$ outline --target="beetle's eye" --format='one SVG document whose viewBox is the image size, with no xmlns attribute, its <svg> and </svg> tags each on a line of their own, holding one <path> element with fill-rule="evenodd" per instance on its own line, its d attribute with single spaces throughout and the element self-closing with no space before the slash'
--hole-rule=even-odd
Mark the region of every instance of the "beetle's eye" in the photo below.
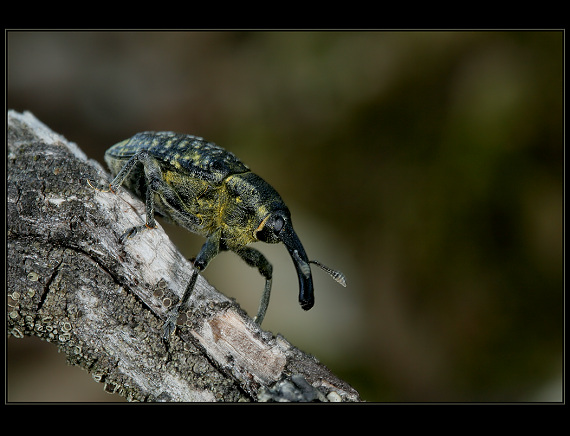
<svg viewBox="0 0 570 436">
<path fill-rule="evenodd" d="M 265 242 L 277 242 L 279 239 L 279 234 L 285 225 L 285 218 L 279 214 L 273 214 L 275 215 L 270 215 L 265 218 L 254 232 L 254 236 L 259 240 Z"/>
<path fill-rule="evenodd" d="M 284 221 L 283 217 L 279 216 L 276 216 L 273 223 L 273 230 L 275 233 L 279 233 L 283 227 L 284 225 Z"/>
</svg>

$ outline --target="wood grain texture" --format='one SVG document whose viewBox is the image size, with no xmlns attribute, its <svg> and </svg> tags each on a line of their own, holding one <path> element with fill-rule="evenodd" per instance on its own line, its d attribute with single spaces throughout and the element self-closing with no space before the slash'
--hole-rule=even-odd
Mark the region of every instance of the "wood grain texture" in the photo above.
<svg viewBox="0 0 570 436">
<path fill-rule="evenodd" d="M 235 302 L 219 293 L 200 275 L 186 311 L 179 319 L 176 333 L 167 341 L 161 339 L 163 322 L 181 297 L 192 272 L 192 265 L 183 257 L 160 227 L 138 234 L 121 245 L 118 238 L 126 229 L 144 222 L 145 204 L 122 188 L 116 193 L 93 189 L 87 181 L 103 188 L 111 178 L 98 163 L 88 159 L 79 147 L 51 130 L 29 113 L 8 112 L 7 196 L 7 332 L 16 337 L 34 335 L 53 343 L 66 355 L 69 363 L 83 367 L 110 392 L 115 392 L 132 401 L 183 401 L 194 402 L 227 401 L 360 401 L 358 393 L 313 357 L 299 350 L 282 337 L 260 329 Z"/>
</svg>

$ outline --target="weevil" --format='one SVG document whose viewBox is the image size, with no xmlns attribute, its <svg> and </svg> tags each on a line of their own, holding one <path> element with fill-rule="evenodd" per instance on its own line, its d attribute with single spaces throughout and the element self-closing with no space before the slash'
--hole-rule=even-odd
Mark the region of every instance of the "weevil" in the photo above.
<svg viewBox="0 0 570 436">
<path fill-rule="evenodd" d="M 114 145 L 105 152 L 105 159 L 114 177 L 109 186 L 111 191 L 116 192 L 122 184 L 146 201 L 146 224 L 127 229 L 120 238 L 121 243 L 142 230 L 156 228 L 155 213 L 160 214 L 168 220 L 206 238 L 205 242 L 193 263 L 194 269 L 188 285 L 178 305 L 174 309 L 164 325 L 164 338 L 168 337 L 175 328 L 178 315 L 184 308 L 193 290 L 198 275 L 221 250 L 233 251 L 249 265 L 256 268 L 265 279 L 265 285 L 255 322 L 261 325 L 268 307 L 271 290 L 273 268 L 264 255 L 248 245 L 258 241 L 269 243 L 283 243 L 291 256 L 297 273 L 299 285 L 299 303 L 303 309 L 308 310 L 314 306 L 314 294 L 310 263 L 315 264 L 332 276 L 338 283 L 347 286 L 343 274 L 313 260 L 309 260 L 301 242 L 293 228 L 290 211 L 276 190 L 259 176 L 254 173 L 232 153 L 200 137 L 170 132 L 141 132 Z"/>
</svg>

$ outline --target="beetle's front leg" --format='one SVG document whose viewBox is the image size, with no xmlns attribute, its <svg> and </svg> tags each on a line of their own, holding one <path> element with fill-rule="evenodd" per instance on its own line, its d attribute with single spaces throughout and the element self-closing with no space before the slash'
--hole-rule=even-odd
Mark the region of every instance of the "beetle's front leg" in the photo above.
<svg viewBox="0 0 570 436">
<path fill-rule="evenodd" d="M 257 268 L 260 273 L 266 280 L 264 291 L 261 298 L 258 312 L 254 319 L 257 324 L 261 325 L 266 313 L 269 304 L 272 282 L 272 266 L 262 253 L 255 249 L 250 247 L 243 247 L 235 251 L 248 265 Z"/>
<path fill-rule="evenodd" d="M 198 274 L 206 268 L 211 260 L 219 253 L 220 247 L 221 229 L 215 232 L 206 240 L 194 262 L 194 269 L 191 278 L 177 307 L 173 309 L 167 318 L 163 328 L 163 338 L 166 339 L 173 333 L 176 327 L 176 322 L 180 313 L 186 309 L 187 303 L 194 289 L 197 280 Z"/>
</svg>

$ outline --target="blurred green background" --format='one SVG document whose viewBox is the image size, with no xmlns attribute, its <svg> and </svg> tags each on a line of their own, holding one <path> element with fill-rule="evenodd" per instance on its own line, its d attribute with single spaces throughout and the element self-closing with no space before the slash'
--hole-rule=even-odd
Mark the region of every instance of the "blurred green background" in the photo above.
<svg viewBox="0 0 570 436">
<path fill-rule="evenodd" d="M 30 112 L 102 163 L 105 148 L 142 130 L 170 130 L 199 135 L 230 150 L 277 189 L 291 210 L 294 224 L 309 256 L 346 273 L 348 288 L 342 288 L 315 267 L 316 306 L 307 313 L 298 306 L 296 273 L 284 247 L 257 244 L 274 265 L 273 295 L 264 326 L 312 354 L 358 390 L 366 401 L 500 401 L 562 401 L 564 317 L 563 306 L 563 33 L 559 31 L 489 32 L 7 32 L 7 107 Z M 33 338 L 8 339 L 8 401 L 121 401 L 119 396 L 107 394 L 84 370 L 66 366 L 56 347 Z M 231 253 L 223 253 L 204 272 L 209 281 L 254 315 L 264 280 Z M 183 230 L 164 225 L 181 251 L 191 258 L 205 240 Z"/>
</svg>

